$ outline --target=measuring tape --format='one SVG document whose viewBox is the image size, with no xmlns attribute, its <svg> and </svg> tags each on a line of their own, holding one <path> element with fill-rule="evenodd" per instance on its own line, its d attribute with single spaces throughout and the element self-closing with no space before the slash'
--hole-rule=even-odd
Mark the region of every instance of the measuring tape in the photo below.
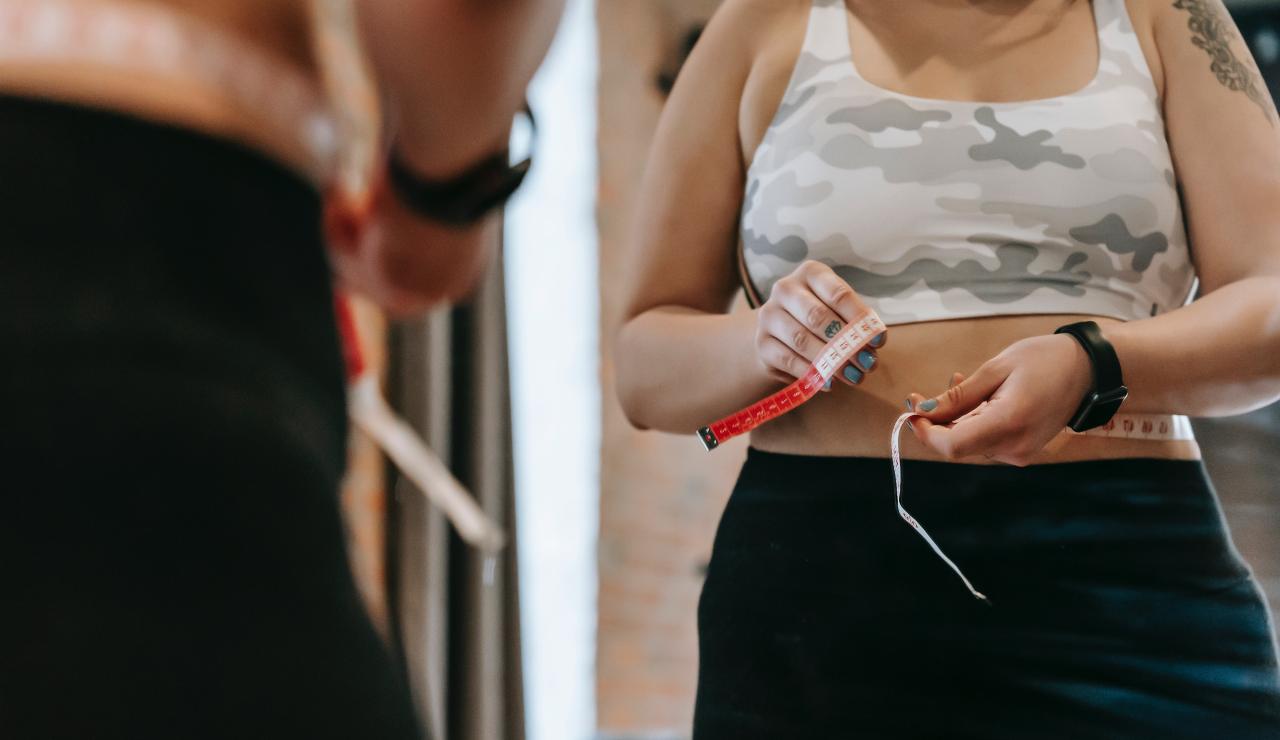
<svg viewBox="0 0 1280 740">
<path fill-rule="evenodd" d="M 1068 432 L 1078 436 L 1091 436 L 1169 440 L 1194 438 L 1189 421 L 1185 416 L 1132 414 L 1117 416 L 1103 426 L 1082 433 Z M 921 536 L 931 548 L 955 573 L 975 598 L 989 604 L 989 599 L 975 588 L 956 563 L 949 558 L 913 516 L 902 505 L 902 470 L 899 440 L 902 428 L 917 413 L 907 412 L 898 417 L 892 429 L 890 443 L 894 477 L 896 505 L 899 516 Z"/>
<path fill-rule="evenodd" d="M 862 318 L 847 326 L 828 343 L 805 375 L 778 392 L 742 410 L 698 430 L 697 434 L 708 451 L 713 450 L 728 439 L 745 433 L 801 405 L 815 396 L 845 363 L 854 357 L 856 353 L 867 346 L 873 338 L 886 330 L 886 326 L 874 311 L 869 311 Z"/>
<path fill-rule="evenodd" d="M 462 540 L 485 554 L 484 581 L 491 584 L 497 555 L 505 547 L 507 539 L 503 529 L 484 512 L 472 496 L 410 425 L 398 416 L 384 399 L 377 379 L 367 366 L 360 350 L 358 332 L 349 298 L 341 295 L 336 297 L 335 307 L 348 378 L 350 419 L 381 448 L 398 468 L 432 504 L 440 509 L 454 526 Z"/>
<path fill-rule="evenodd" d="M 902 427 L 912 418 L 918 415 L 913 412 L 908 412 L 899 416 L 894 425 L 891 434 L 891 456 L 894 476 L 896 505 L 899 516 L 920 535 L 940 559 L 944 561 L 956 574 L 975 598 L 989 604 L 989 600 L 983 593 L 979 592 L 961 570 L 957 564 L 948 557 L 922 526 L 902 505 L 902 477 L 899 439 Z"/>
<path fill-rule="evenodd" d="M 1105 424 L 1099 427 L 1078 433 L 1068 429 L 1067 433 L 1078 436 L 1160 440 L 1195 440 L 1194 434 L 1188 417 L 1181 415 L 1131 414 L 1118 414 Z"/>
<path fill-rule="evenodd" d="M 870 311 L 858 321 L 848 326 L 829 342 L 805 375 L 782 390 L 736 413 L 700 429 L 697 434 L 709 452 L 728 439 L 745 433 L 801 405 L 815 396 L 844 364 L 850 360 L 875 337 L 886 330 L 886 326 L 874 311 Z M 1137 414 L 1116 415 L 1105 425 L 1076 435 L 1161 440 L 1194 440 L 1189 420 L 1184 416 Z M 975 598 L 989 604 L 988 598 L 975 588 L 956 563 L 949 558 L 918 521 L 902 505 L 902 469 L 899 439 L 902 428 L 916 413 L 908 412 L 897 417 L 891 433 L 890 448 L 894 476 L 896 507 L 899 515 L 955 573 Z"/>
<path fill-rule="evenodd" d="M 338 137 L 333 156 L 335 198 L 359 213 L 370 209 L 376 180 L 381 172 L 384 117 L 375 74 L 360 36 L 356 0 L 310 0 L 309 6 L 315 55 Z"/>
<path fill-rule="evenodd" d="M 875 312 L 870 310 L 860 320 L 846 327 L 826 345 L 818 358 L 803 377 L 774 394 L 718 421 L 699 429 L 697 435 L 708 451 L 715 449 L 728 439 L 744 434 L 798 407 L 814 397 L 845 363 L 849 361 L 875 337 L 886 330 L 886 326 Z M 1194 434 L 1188 418 L 1182 415 L 1138 414 L 1118 414 L 1104 425 L 1081 433 L 1065 430 L 1070 434 L 1078 436 L 1162 440 L 1194 440 Z"/>
<path fill-rule="evenodd" d="M 874 338 L 886 330 L 886 326 L 874 311 L 869 311 L 862 318 L 846 327 L 829 342 L 805 375 L 782 390 L 736 413 L 700 429 L 697 434 L 709 452 L 726 440 L 745 433 L 797 407 L 814 397 L 845 363 L 849 361 Z M 988 598 L 977 590 L 959 568 L 941 549 L 914 517 L 910 515 L 901 503 L 901 470 L 898 439 L 902 425 L 915 414 L 907 413 L 900 416 L 894 427 L 891 443 L 898 513 L 929 545 L 938 556 L 952 568 L 975 598 L 986 602 Z"/>
</svg>

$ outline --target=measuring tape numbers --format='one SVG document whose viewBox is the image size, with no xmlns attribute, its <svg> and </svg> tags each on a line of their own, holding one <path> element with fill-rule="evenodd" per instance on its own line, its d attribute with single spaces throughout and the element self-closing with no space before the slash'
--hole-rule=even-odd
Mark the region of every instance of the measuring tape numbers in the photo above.
<svg viewBox="0 0 1280 740">
<path fill-rule="evenodd" d="M 801 405 L 815 396 L 845 363 L 849 361 L 875 337 L 886 330 L 886 326 L 874 311 L 869 311 L 862 318 L 848 326 L 826 345 L 818 358 L 803 376 L 780 391 L 746 408 L 698 430 L 698 436 L 708 451 L 715 449 L 726 440 L 745 433 Z M 1184 416 L 1131 414 L 1115 416 L 1107 425 L 1078 435 L 1159 440 L 1194 440 L 1189 422 Z M 956 563 L 949 558 L 918 521 L 904 507 L 902 501 L 902 469 L 899 439 L 902 428 L 916 413 L 909 412 L 897 417 L 891 433 L 890 454 L 894 476 L 896 508 L 900 517 L 917 532 L 933 551 L 959 578 L 974 599 L 990 604 L 988 598 L 975 587 Z"/>
<path fill-rule="evenodd" d="M 801 405 L 815 396 L 835 374 L 874 338 L 886 330 L 886 326 L 874 311 L 868 311 L 864 316 L 847 326 L 826 345 L 804 376 L 772 395 L 746 408 L 698 430 L 697 435 L 708 451 L 713 450 L 729 439 L 746 433 L 771 420 Z"/>
</svg>

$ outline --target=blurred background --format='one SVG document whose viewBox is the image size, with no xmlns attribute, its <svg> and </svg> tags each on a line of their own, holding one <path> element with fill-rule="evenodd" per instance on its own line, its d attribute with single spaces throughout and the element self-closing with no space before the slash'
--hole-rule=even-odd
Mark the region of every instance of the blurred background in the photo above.
<svg viewBox="0 0 1280 740">
<path fill-rule="evenodd" d="M 530 182 L 508 209 L 504 241 L 505 263 L 469 303 L 413 323 L 388 328 L 371 312 L 361 313 L 366 336 L 395 402 L 492 512 L 513 530 L 516 543 L 486 583 L 482 564 L 363 441 L 356 442 L 346 496 L 355 568 L 382 629 L 402 648 L 420 710 L 438 738 L 562 740 L 675 740 L 688 737 L 697 671 L 695 609 L 715 527 L 745 449 L 741 442 L 709 457 L 693 438 L 634 431 L 614 399 L 610 336 L 621 311 L 624 252 L 648 144 L 675 72 L 718 0 L 569 0 L 563 28 L 530 93 L 541 126 L 536 163 Z M 1280 406 L 1243 417 L 1196 422 L 1196 430 L 1238 546 L 1280 612 Z M 1227 0 L 1276 97 L 1280 97 L 1280 0 Z"/>
</svg>

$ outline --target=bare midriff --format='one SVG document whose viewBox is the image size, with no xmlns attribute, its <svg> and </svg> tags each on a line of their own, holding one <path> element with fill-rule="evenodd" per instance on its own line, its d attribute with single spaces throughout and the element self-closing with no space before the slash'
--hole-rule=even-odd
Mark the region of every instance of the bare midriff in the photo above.
<svg viewBox="0 0 1280 740">
<path fill-rule="evenodd" d="M 0 61 L 0 94 L 32 96 L 99 107 L 240 141 L 292 166 L 304 170 L 309 155 L 298 137 L 262 125 L 222 90 L 214 89 L 189 70 L 171 69 L 146 74 L 89 64 L 43 61 L 31 63 Z M 297 69 L 315 81 L 306 0 L 72 0 L 73 4 L 87 8 L 108 6 L 168 12 L 193 20 L 257 46 L 283 64 Z"/>
<path fill-rule="evenodd" d="M 887 344 L 879 350 L 877 368 L 856 388 L 834 381 L 832 390 L 752 433 L 751 446 L 768 451 L 810 455 L 888 457 L 891 430 L 912 392 L 933 398 L 945 391 L 953 372 L 968 374 L 1018 340 L 1053 332 L 1060 325 L 1091 319 L 1104 326 L 1115 319 L 1072 315 L 1020 315 L 947 320 L 890 326 Z M 980 63 L 970 67 L 949 63 L 946 53 L 933 56 L 931 65 L 903 67 L 873 45 L 859 54 L 858 67 L 881 86 L 911 93 L 966 100 L 962 91 L 980 91 L 980 99 L 1007 100 L 1033 99 L 1076 88 L 1089 72 L 1094 60 L 1071 51 L 1095 34 L 1089 2 L 1070 3 L 1028 3 L 1027 12 L 1003 21 L 1003 32 L 1019 39 L 1018 54 L 1063 60 L 1061 64 L 1043 66 L 1044 74 L 1002 77 Z M 809 3 L 797 3 L 789 23 L 771 28 L 746 81 L 740 108 L 739 133 L 745 169 L 771 121 L 784 92 L 804 36 Z M 883 45 L 919 49 L 939 42 L 920 29 L 947 27 L 956 20 L 945 14 L 960 7 L 848 3 L 860 13 L 873 13 L 874 33 L 850 14 L 850 33 L 853 38 L 884 37 Z M 1199 459 L 1196 442 L 1081 436 L 1065 431 L 1047 446 L 1035 463 L 1142 457 L 1173 459 Z M 996 40 L 978 24 L 966 58 L 1003 60 Z M 901 445 L 903 458 L 937 459 L 904 428 Z M 1159 69 L 1154 42 L 1144 30 L 1138 36 L 1154 68 Z M 963 462 L 991 464 L 985 457 L 977 457 Z M 1008 65 L 992 64 L 996 72 Z M 976 22 L 983 16 L 965 15 Z"/>
<path fill-rule="evenodd" d="M 751 445 L 761 450 L 784 453 L 829 456 L 888 457 L 891 432 L 895 419 L 906 410 L 905 401 L 912 392 L 933 398 L 945 391 L 953 372 L 969 374 L 1011 344 L 1024 338 L 1052 333 L 1059 326 L 1081 320 L 1093 320 L 1104 326 L 1116 320 L 1091 316 L 1047 315 L 1043 316 L 1007 316 L 927 322 L 890 326 L 886 345 L 877 351 L 877 367 L 856 388 L 835 381 L 830 392 L 821 393 L 807 404 L 752 432 Z M 1064 430 L 1032 463 L 1044 463 L 1126 458 L 1199 459 L 1199 445 L 1190 440 L 1157 440 L 1080 436 Z M 941 460 L 921 445 L 906 428 L 900 443 L 904 459 Z M 962 461 L 980 464 L 992 463 L 982 456 Z"/>
</svg>

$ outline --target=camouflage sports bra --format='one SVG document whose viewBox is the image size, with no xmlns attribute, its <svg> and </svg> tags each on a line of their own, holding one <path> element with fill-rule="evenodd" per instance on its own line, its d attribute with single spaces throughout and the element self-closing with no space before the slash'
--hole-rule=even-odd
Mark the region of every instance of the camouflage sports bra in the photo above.
<svg viewBox="0 0 1280 740">
<path fill-rule="evenodd" d="M 1093 0 L 1100 52 L 1097 74 L 1082 90 L 1062 96 L 1022 102 L 990 103 L 931 100 L 888 91 L 864 80 L 853 65 L 843 0 L 814 0 L 804 45 L 781 104 L 748 170 L 741 226 L 744 283 L 754 301 L 766 299 L 774 283 L 808 258 L 831 265 L 889 324 L 1005 314 L 1089 314 L 1132 320 L 1176 309 L 1189 301 L 1195 282 L 1158 96 L 1122 0 Z"/>
</svg>

